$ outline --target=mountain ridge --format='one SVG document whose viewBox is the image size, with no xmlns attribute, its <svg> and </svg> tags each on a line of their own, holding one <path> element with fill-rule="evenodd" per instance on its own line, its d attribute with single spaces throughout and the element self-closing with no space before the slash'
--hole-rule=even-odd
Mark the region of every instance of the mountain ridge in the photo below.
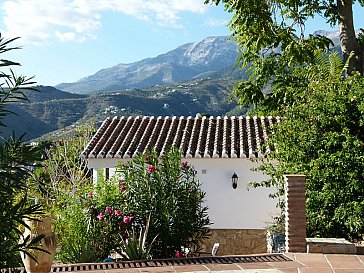
<svg viewBox="0 0 364 273">
<path fill-rule="evenodd" d="M 201 41 L 182 45 L 168 52 L 152 58 L 147 58 L 133 63 L 125 64 L 121 63 L 111 67 L 102 69 L 98 71 L 94 74 L 83 78 L 73 83 L 60 83 L 54 87 L 63 91 L 84 94 L 99 92 L 112 91 L 124 89 L 141 88 L 162 84 L 173 84 L 190 80 L 202 74 L 203 75 L 221 70 L 234 64 L 238 55 L 237 45 L 231 41 L 227 40 L 228 36 L 213 36 L 205 38 Z"/>
<path fill-rule="evenodd" d="M 239 54 L 237 44 L 229 40 L 227 36 L 211 36 L 197 42 L 187 43 L 167 52 L 154 57 L 143 59 L 139 61 L 127 64 L 121 63 L 111 67 L 102 69 L 91 75 L 84 77 L 73 83 L 62 83 L 55 86 L 58 89 L 68 92 L 82 94 L 87 94 L 105 92 L 111 92 L 117 90 L 141 88 L 164 84 L 174 84 L 202 77 L 209 77 L 210 74 L 217 73 L 222 70 L 231 69 L 237 61 Z M 312 35 L 322 35 L 331 39 L 336 47 L 339 43 L 339 34 L 335 31 L 331 31 L 317 30 Z"/>
<path fill-rule="evenodd" d="M 226 40 L 227 36 L 209 37 L 199 42 L 185 44 L 176 49 L 160 55 L 154 58 L 149 58 L 130 64 L 121 64 L 101 70 L 94 74 L 80 79 L 76 88 L 80 88 L 86 94 L 78 94 L 61 91 L 53 87 L 36 86 L 39 92 L 25 92 L 29 99 L 29 103 L 23 101 L 9 105 L 9 109 L 19 114 L 19 116 L 9 115 L 3 120 L 8 127 L 1 130 L 11 136 L 13 127 L 18 135 L 28 132 L 25 138 L 28 140 L 36 138 L 55 130 L 54 136 L 59 137 L 58 132 L 64 128 L 72 128 L 81 124 L 89 124 L 93 121 L 97 123 L 109 115 L 178 115 L 194 115 L 198 113 L 204 113 L 208 115 L 236 115 L 245 113 L 246 109 L 237 107 L 236 102 L 229 100 L 234 82 L 242 81 L 249 76 L 249 71 L 239 70 L 235 63 L 235 59 L 238 54 L 236 44 Z M 329 36 L 335 43 L 337 37 L 335 32 L 318 31 L 314 34 Z M 124 77 L 124 83 L 128 84 L 128 88 L 121 88 L 122 84 L 118 81 L 118 77 Z M 138 84 L 148 87 L 132 87 L 135 79 Z M 109 76 L 108 85 L 104 86 L 105 76 Z M 111 74 L 110 69 L 119 68 Z M 173 84 L 164 84 L 172 80 Z M 98 89 L 106 90 L 97 93 Z M 187 81 L 180 80 L 188 77 Z M 131 81 L 127 81 L 130 76 Z"/>
</svg>

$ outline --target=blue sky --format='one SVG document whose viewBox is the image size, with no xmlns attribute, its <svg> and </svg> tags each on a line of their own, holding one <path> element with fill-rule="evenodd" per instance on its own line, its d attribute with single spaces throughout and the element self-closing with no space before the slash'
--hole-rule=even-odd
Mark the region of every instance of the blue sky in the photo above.
<svg viewBox="0 0 364 273">
<path fill-rule="evenodd" d="M 3 37 L 9 38 L 18 36 L 22 37 L 15 43 L 23 48 L 2 56 L 21 63 L 22 67 L 16 69 L 17 74 L 29 76 L 35 75 L 35 80 L 41 85 L 54 85 L 64 82 L 72 82 L 89 75 L 93 74 L 99 70 L 121 63 L 129 63 L 164 53 L 186 43 L 197 41 L 209 36 L 229 35 L 227 24 L 232 16 L 220 6 L 203 5 L 203 0 L 33 0 L 0 0 L 0 30 Z M 330 29 L 319 17 L 306 27 L 307 34 L 317 29 Z M 364 27 L 363 17 L 356 16 L 362 21 L 357 26 Z"/>
</svg>

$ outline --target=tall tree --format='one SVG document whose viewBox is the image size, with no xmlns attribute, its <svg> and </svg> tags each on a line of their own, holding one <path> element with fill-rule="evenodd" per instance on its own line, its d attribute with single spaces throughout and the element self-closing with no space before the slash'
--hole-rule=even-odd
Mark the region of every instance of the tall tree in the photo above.
<svg viewBox="0 0 364 273">
<path fill-rule="evenodd" d="M 325 53 L 321 52 L 316 54 L 316 62 L 308 66 L 296 69 L 295 74 L 306 85 L 295 88 L 297 100 L 293 105 L 281 110 L 279 114 L 285 117 L 283 122 L 274 128 L 275 133 L 271 135 L 269 145 L 277 147 L 270 155 L 270 159 L 275 158 L 276 162 L 267 162 L 259 167 L 270 176 L 270 180 L 254 184 L 254 186 L 275 186 L 278 190 L 278 196 L 284 194 L 284 183 L 282 174 L 289 173 L 302 173 L 307 176 L 306 193 L 307 237 L 344 237 L 351 240 L 363 240 L 364 229 L 364 175 L 364 77 L 355 75 L 344 78 L 342 74 L 345 69 L 337 52 L 332 52 L 329 56 Z"/>
<path fill-rule="evenodd" d="M 286 85 L 295 85 L 299 84 L 291 74 L 296 66 L 304 66 L 314 62 L 314 52 L 318 49 L 327 50 L 332 42 L 326 37 L 319 35 L 305 35 L 305 23 L 316 16 L 323 16 L 331 26 L 339 25 L 340 43 L 345 64 L 351 52 L 353 54 L 346 72 L 350 75 L 354 70 L 363 74 L 364 64 L 364 37 L 363 32 L 356 37 L 353 18 L 353 5 L 356 0 L 318 0 L 312 1 L 302 0 L 257 0 L 253 1 L 233 0 L 205 0 L 205 3 L 217 4 L 222 3 L 228 12 L 233 13 L 233 17 L 230 23 L 233 39 L 237 41 L 241 51 L 240 61 L 241 65 L 252 69 L 252 74 L 248 81 L 236 85 L 234 96 L 238 98 L 240 104 L 247 105 L 252 103 L 274 109 L 282 105 L 290 105 L 294 100 L 294 94 L 287 93 Z M 364 0 L 359 0 L 360 5 L 364 7 Z"/>
</svg>

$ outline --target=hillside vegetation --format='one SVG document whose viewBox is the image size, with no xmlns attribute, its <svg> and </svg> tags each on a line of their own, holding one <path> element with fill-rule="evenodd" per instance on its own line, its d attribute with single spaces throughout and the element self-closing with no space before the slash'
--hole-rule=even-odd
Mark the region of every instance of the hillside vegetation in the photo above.
<svg viewBox="0 0 364 273">
<path fill-rule="evenodd" d="M 204 79 L 196 80 L 175 85 L 164 85 L 141 89 L 123 90 L 86 96 L 64 92 L 51 87 L 37 86 L 39 92 L 28 93 L 29 102 L 23 102 L 10 105 L 8 109 L 16 112 L 19 116 L 12 116 L 5 119 L 6 123 L 19 135 L 27 132 L 25 139 L 30 140 L 41 137 L 56 137 L 70 131 L 78 125 L 92 122 L 97 123 L 103 121 L 107 116 L 126 115 L 182 116 L 195 115 L 199 113 L 208 114 L 213 116 L 224 115 L 229 112 L 237 114 L 244 113 L 246 109 L 238 110 L 235 102 L 230 102 L 229 98 L 233 85 L 232 80 L 227 78 L 218 80 Z M 5 134 L 12 134 L 9 129 Z"/>
</svg>

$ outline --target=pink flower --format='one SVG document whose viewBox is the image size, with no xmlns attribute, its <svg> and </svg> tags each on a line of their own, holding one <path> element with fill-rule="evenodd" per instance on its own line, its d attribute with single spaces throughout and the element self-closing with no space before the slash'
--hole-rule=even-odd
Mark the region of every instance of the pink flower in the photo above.
<svg viewBox="0 0 364 273">
<path fill-rule="evenodd" d="M 184 162 L 182 162 L 181 165 L 183 168 L 188 168 L 188 162 L 186 161 Z"/>
<path fill-rule="evenodd" d="M 149 173 L 153 173 L 151 172 L 155 171 L 155 167 L 152 165 L 150 165 L 147 170 L 148 172 Z"/>
<path fill-rule="evenodd" d="M 132 218 L 129 216 L 124 216 L 123 218 L 123 222 L 126 223 L 127 223 L 131 222 Z"/>
<path fill-rule="evenodd" d="M 102 212 L 101 211 L 97 217 L 100 221 L 104 220 L 104 216 Z"/>
<path fill-rule="evenodd" d="M 93 192 L 88 192 L 88 196 L 87 194 L 88 198 L 92 198 L 93 196 Z"/>
<path fill-rule="evenodd" d="M 176 251 L 175 256 L 176 258 L 180 258 L 184 257 L 184 256 L 183 252 L 179 251 Z"/>
<path fill-rule="evenodd" d="M 148 162 L 151 158 L 151 156 L 150 155 L 146 155 L 145 158 Z"/>
<path fill-rule="evenodd" d="M 122 192 L 126 191 L 128 187 L 125 185 L 121 185 L 120 190 L 120 192 Z"/>
<path fill-rule="evenodd" d="M 110 206 L 107 206 L 105 210 L 106 213 L 108 214 L 112 214 L 112 210 Z"/>
<path fill-rule="evenodd" d="M 122 213 L 123 212 L 119 209 L 115 210 L 114 209 L 114 213 L 116 216 L 120 216 Z"/>
<path fill-rule="evenodd" d="M 125 244 L 128 245 L 129 243 L 129 238 L 126 238 L 125 240 Z"/>
</svg>

